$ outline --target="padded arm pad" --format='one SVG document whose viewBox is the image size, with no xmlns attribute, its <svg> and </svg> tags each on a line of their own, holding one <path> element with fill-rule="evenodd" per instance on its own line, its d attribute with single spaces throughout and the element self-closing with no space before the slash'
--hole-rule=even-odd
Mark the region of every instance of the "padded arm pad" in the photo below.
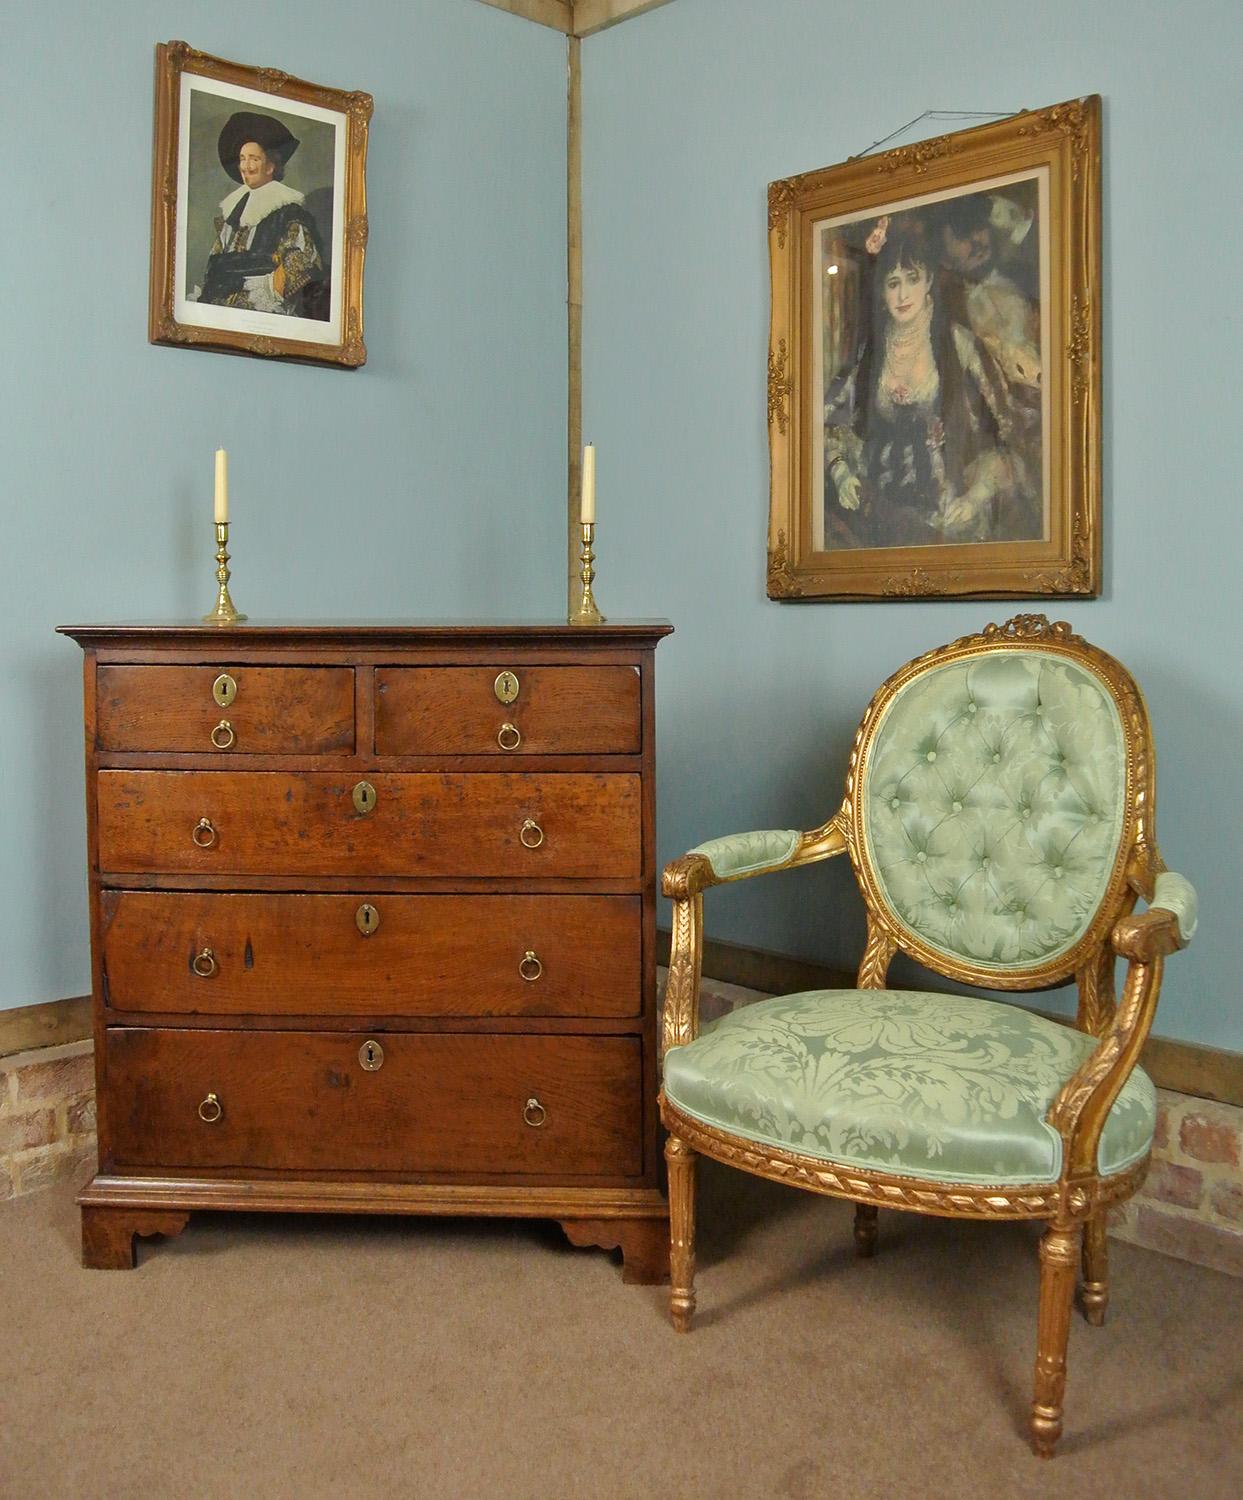
<svg viewBox="0 0 1243 1500">
<path fill-rule="evenodd" d="M 1177 920 L 1180 940 L 1184 946 L 1191 942 L 1198 924 L 1198 896 L 1192 884 L 1183 875 L 1167 871 L 1156 875 L 1154 896 L 1149 908 L 1158 908 L 1172 912 Z"/>
<path fill-rule="evenodd" d="M 741 877 L 783 865 L 793 856 L 801 836 L 799 830 L 760 830 L 729 835 L 702 843 L 687 853 L 707 859 L 716 878 L 722 881 Z"/>
</svg>

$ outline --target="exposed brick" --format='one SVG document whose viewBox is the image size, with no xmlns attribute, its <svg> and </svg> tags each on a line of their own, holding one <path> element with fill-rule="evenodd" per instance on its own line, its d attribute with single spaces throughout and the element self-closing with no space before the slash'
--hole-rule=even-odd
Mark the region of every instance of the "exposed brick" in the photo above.
<svg viewBox="0 0 1243 1500">
<path fill-rule="evenodd" d="M 45 1146 L 57 1138 L 56 1111 L 51 1108 L 40 1108 L 0 1120 L 0 1153 L 5 1155 L 36 1147 Z"/>
<path fill-rule="evenodd" d="M 1164 1161 L 1154 1161 L 1142 1190 L 1142 1196 L 1190 1209 L 1198 1208 L 1201 1199 L 1204 1176 L 1198 1170 Z"/>
<path fill-rule="evenodd" d="M 0 1161 L 0 1202 L 16 1195 L 16 1185 L 13 1172 L 7 1162 Z"/>
<path fill-rule="evenodd" d="M 71 1136 L 94 1134 L 96 1130 L 96 1098 L 92 1092 L 69 1101 L 66 1108 L 66 1121 L 67 1133 Z"/>
<path fill-rule="evenodd" d="M 1243 1231 L 1179 1215 L 1148 1205 L 1141 1205 L 1136 1232 L 1132 1237 L 1133 1242 L 1166 1254 L 1238 1276 L 1243 1276 Z"/>
<path fill-rule="evenodd" d="M 12 1160 L 18 1177 L 19 1191 L 25 1193 L 37 1190 L 69 1177 L 85 1179 L 87 1172 L 95 1165 L 95 1154 L 92 1147 L 59 1143 L 54 1146 L 22 1154 Z"/>
<path fill-rule="evenodd" d="M 1232 1180 L 1221 1180 L 1212 1184 L 1210 1196 L 1210 1205 L 1213 1212 L 1221 1218 L 1243 1226 L 1243 1183 Z"/>
<path fill-rule="evenodd" d="M 1186 1156 L 1202 1162 L 1238 1165 L 1240 1161 L 1240 1144 L 1239 1125 L 1227 1118 L 1213 1119 L 1202 1113 L 1185 1115 L 1181 1123 L 1179 1134 L 1180 1147 Z"/>
<path fill-rule="evenodd" d="M 1168 1104 L 1159 1098 L 1154 1135 L 1153 1144 L 1155 1150 L 1163 1151 L 1168 1147 L 1169 1141 L 1170 1111 Z"/>
<path fill-rule="evenodd" d="M 17 1100 L 65 1099 L 88 1092 L 94 1087 L 94 1062 L 89 1043 L 75 1043 L 22 1055 L 31 1059 L 16 1066 Z"/>
</svg>

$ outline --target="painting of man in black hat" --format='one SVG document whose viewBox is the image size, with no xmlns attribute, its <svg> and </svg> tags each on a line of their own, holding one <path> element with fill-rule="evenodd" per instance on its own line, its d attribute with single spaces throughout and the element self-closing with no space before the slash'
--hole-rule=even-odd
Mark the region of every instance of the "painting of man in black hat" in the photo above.
<svg viewBox="0 0 1243 1500">
<path fill-rule="evenodd" d="M 325 262 L 325 235 L 303 192 L 285 183 L 286 168 L 302 142 L 284 122 L 270 114 L 242 110 L 231 113 L 220 129 L 216 145 L 220 167 L 237 185 L 221 198 L 214 219 L 215 231 L 202 282 L 193 301 L 261 313 L 322 320 L 329 318 L 330 292 Z"/>
</svg>

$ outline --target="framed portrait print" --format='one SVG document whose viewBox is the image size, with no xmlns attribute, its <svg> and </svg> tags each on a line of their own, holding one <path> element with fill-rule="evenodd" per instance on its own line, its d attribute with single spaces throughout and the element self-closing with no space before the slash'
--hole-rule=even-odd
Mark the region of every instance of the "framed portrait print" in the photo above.
<svg viewBox="0 0 1243 1500">
<path fill-rule="evenodd" d="M 234 64 L 175 41 L 157 46 L 149 326 L 151 342 L 358 368 L 367 359 L 363 335 L 363 268 L 368 229 L 364 181 L 372 96 L 314 85 L 275 70 Z"/>
<path fill-rule="evenodd" d="M 777 600 L 1093 596 L 1100 592 L 1100 99 L 1090 96 L 770 184 L 768 221 L 772 292 L 768 392 L 771 486 L 767 594 Z"/>
</svg>

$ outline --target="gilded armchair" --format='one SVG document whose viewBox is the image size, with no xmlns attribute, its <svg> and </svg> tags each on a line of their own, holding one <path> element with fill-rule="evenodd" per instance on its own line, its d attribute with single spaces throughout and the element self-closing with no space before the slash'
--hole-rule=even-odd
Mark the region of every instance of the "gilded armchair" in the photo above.
<svg viewBox="0 0 1243 1500">
<path fill-rule="evenodd" d="M 789 1185 L 855 1201 L 855 1242 L 860 1255 L 874 1251 L 879 1206 L 958 1218 L 1047 1220 L 1040 1246 L 1040 1289 L 1031 1441 L 1038 1455 L 1051 1456 L 1061 1431 L 1069 1321 L 1079 1259 L 1087 1322 L 1103 1324 L 1108 1297 L 1106 1213 L 1136 1190 L 1147 1169 L 1155 1118 L 1154 1087 L 1136 1063 L 1155 1011 L 1165 957 L 1188 942 L 1195 927 L 1195 892 L 1182 877 L 1166 872 L 1154 839 L 1153 751 L 1146 707 L 1131 677 L 1114 659 L 1042 616 L 1020 616 L 909 662 L 879 689 L 857 731 L 840 810 L 814 831 L 767 830 L 712 840 L 667 865 L 662 888 L 674 900 L 673 939 L 663 1025 L 664 1081 L 661 1095 L 671 1207 L 671 1321 L 687 1332 L 694 1312 L 695 1161 L 699 1153 Z M 867 909 L 867 942 L 855 990 L 819 991 L 756 1002 L 702 1029 L 698 1025 L 703 892 L 713 886 L 803 865 L 847 852 Z M 1078 1014 L 1073 1028 L 996 999 L 885 988 L 889 963 L 898 949 L 957 984 L 1017 992 L 1077 980 Z M 1128 961 L 1121 997 L 1114 997 L 1117 957 Z"/>
</svg>

